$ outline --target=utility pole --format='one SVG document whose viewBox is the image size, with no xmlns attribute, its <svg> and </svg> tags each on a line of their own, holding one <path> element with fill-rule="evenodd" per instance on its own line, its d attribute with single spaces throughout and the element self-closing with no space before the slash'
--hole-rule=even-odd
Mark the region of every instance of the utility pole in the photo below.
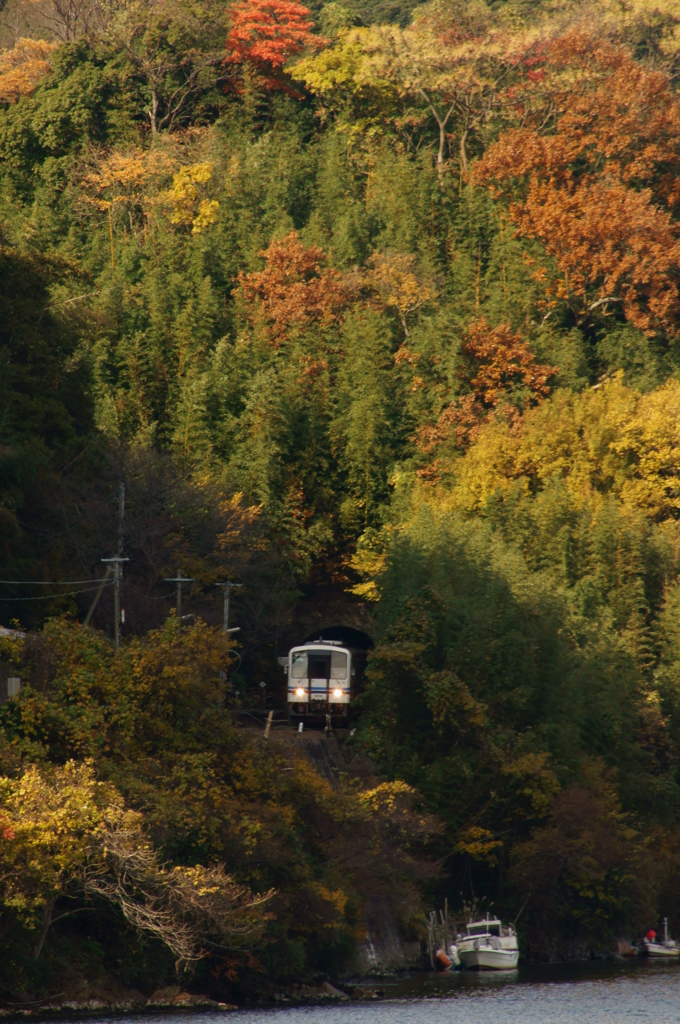
<svg viewBox="0 0 680 1024">
<path fill-rule="evenodd" d="M 114 578 L 114 641 L 116 651 L 120 646 L 120 628 L 122 617 L 124 620 L 124 612 L 121 612 L 120 593 L 121 595 L 122 564 L 130 559 L 122 557 L 124 538 L 125 485 L 122 481 L 119 486 L 118 540 L 118 551 L 116 556 L 110 558 L 102 559 L 103 562 L 113 566 Z"/>
<path fill-rule="evenodd" d="M 186 577 L 182 575 L 182 570 L 178 569 L 176 578 L 164 578 L 164 581 L 176 583 L 177 587 L 176 594 L 176 614 L 177 620 L 181 625 L 182 615 L 182 582 L 194 582 L 193 578 Z"/>
<path fill-rule="evenodd" d="M 224 604 L 223 627 L 223 632 L 226 634 L 237 631 L 239 628 L 229 629 L 229 625 L 230 595 L 231 589 L 239 589 L 244 585 L 236 584 L 229 582 L 214 584 L 224 589 Z"/>
<path fill-rule="evenodd" d="M 114 572 L 114 635 L 115 649 L 118 650 L 120 646 L 120 635 L 121 613 L 120 596 L 121 568 L 122 563 L 129 561 L 129 558 L 125 558 L 118 556 L 111 557 L 113 558 L 102 559 L 102 562 L 112 564 Z"/>
<path fill-rule="evenodd" d="M 117 553 L 118 557 L 122 557 L 124 542 L 124 524 L 125 502 L 125 484 L 121 481 L 119 485 L 119 505 L 118 528 L 118 549 Z"/>
<path fill-rule="evenodd" d="M 234 632 L 239 631 L 239 627 L 229 628 L 230 593 L 232 588 L 241 588 L 242 585 L 232 583 L 228 581 L 221 583 L 214 584 L 222 587 L 224 591 L 223 631 L 225 635 Z M 221 683 L 218 698 L 218 708 L 222 709 L 222 687 L 226 684 L 227 676 L 226 670 L 221 670 L 220 675 Z"/>
</svg>

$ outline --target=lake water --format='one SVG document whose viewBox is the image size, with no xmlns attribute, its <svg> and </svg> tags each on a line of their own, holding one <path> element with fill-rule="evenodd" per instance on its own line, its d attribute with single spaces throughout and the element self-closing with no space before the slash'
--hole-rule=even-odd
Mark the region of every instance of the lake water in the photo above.
<svg viewBox="0 0 680 1024">
<path fill-rule="evenodd" d="M 228 1013 L 201 1012 L 131 1016 L 125 1018 L 126 1024 L 176 1024 L 181 1017 L 187 1024 L 327 1024 L 644 1024 L 680 1024 L 680 966 L 635 960 L 626 962 L 542 967 L 522 967 L 516 972 L 492 974 L 460 973 L 449 975 L 417 974 L 400 980 L 364 983 L 366 987 L 384 989 L 385 1000 L 371 1002 L 346 1002 L 321 1006 L 257 1008 Z M 106 1024 L 106 1019 L 99 1016 L 97 1024 Z"/>
<path fill-rule="evenodd" d="M 673 1024 L 680 1021 L 680 965 L 667 965 L 636 961 L 626 963 L 524 968 L 508 974 L 462 973 L 451 975 L 418 975 L 392 983 L 379 983 L 387 998 L 381 1002 L 359 1003 L 355 1002 L 316 1007 L 294 1007 L 269 1010 L 242 1010 L 229 1018 L 247 1024 L 486 1024 L 636 1024 L 642 1022 Z"/>
</svg>

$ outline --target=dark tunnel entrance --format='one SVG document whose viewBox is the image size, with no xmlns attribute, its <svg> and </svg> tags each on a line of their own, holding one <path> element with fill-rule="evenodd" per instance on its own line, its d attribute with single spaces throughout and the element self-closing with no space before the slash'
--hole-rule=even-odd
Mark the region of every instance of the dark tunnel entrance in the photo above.
<svg viewBox="0 0 680 1024">
<path fill-rule="evenodd" d="M 367 653 L 373 648 L 374 642 L 368 634 L 354 627 L 339 625 L 333 625 L 316 630 L 305 637 L 302 643 L 304 644 L 322 640 L 329 641 L 338 641 L 343 646 L 355 651 Z"/>
</svg>

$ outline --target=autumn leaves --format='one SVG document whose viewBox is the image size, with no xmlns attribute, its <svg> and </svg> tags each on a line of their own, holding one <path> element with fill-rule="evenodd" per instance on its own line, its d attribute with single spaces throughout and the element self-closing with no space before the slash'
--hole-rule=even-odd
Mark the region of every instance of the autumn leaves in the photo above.
<svg viewBox="0 0 680 1024">
<path fill-rule="evenodd" d="M 64 766 L 29 765 L 20 777 L 0 777 L 0 828 L 2 832 L 0 903 L 5 911 L 34 935 L 33 957 L 39 959 L 53 924 L 78 912 L 107 904 L 116 908 L 133 928 L 166 944 L 181 968 L 208 956 L 215 939 L 236 945 L 251 940 L 263 927 L 262 908 L 272 893 L 255 896 L 244 885 L 239 885 L 219 867 L 163 867 L 145 832 L 143 815 L 127 808 L 113 785 L 97 781 L 93 761 L 67 761 Z"/>
<path fill-rule="evenodd" d="M 459 373 L 461 394 L 445 407 L 435 426 L 427 425 L 419 430 L 417 440 L 421 451 L 428 454 L 438 451 L 442 442 L 453 442 L 453 448 L 464 450 L 477 436 L 483 425 L 494 420 L 497 412 L 507 423 L 514 423 L 521 412 L 547 396 L 556 371 L 555 367 L 539 363 L 520 334 L 514 333 L 506 323 L 492 328 L 483 316 L 469 324 L 461 351 L 462 358 Z M 417 471 L 420 477 L 430 481 L 438 479 L 439 459 Z"/>
<path fill-rule="evenodd" d="M 474 174 L 477 181 L 490 187 L 494 195 L 508 203 L 509 214 L 521 237 L 539 239 L 548 259 L 535 265 L 534 274 L 545 282 L 545 314 L 565 303 L 580 327 L 590 323 L 594 317 L 611 314 L 617 304 L 627 319 L 642 331 L 676 333 L 679 312 L 677 285 L 680 251 L 675 215 L 679 158 L 680 105 L 664 73 L 644 70 L 626 51 L 606 43 L 594 47 L 592 38 L 582 33 L 570 33 L 545 48 L 538 64 L 532 64 L 532 78 L 517 114 L 522 124 L 503 133 L 484 155 Z"/>
<path fill-rule="evenodd" d="M 314 34 L 311 13 L 308 8 L 291 0 L 244 0 L 230 7 L 230 28 L 226 41 L 227 54 L 225 64 L 238 68 L 246 67 L 260 75 L 267 90 L 283 90 L 295 93 L 283 72 L 290 59 L 307 50 L 314 50 L 324 46 L 325 40 Z"/>
<path fill-rule="evenodd" d="M 12 50 L 0 51 L 0 102 L 8 103 L 15 102 L 20 96 L 29 94 L 50 70 L 50 56 L 56 44 L 40 39 L 20 38 Z"/>
<path fill-rule="evenodd" d="M 356 268 L 344 274 L 327 266 L 324 252 L 316 246 L 304 247 L 297 232 L 293 231 L 282 240 L 274 242 L 260 254 L 265 260 L 264 270 L 246 274 L 242 272 L 238 278 L 243 298 L 250 307 L 251 320 L 268 323 L 270 343 L 276 346 L 282 343 L 287 329 L 305 328 L 313 324 L 328 326 L 339 321 L 343 313 L 355 305 L 360 308 L 367 306 L 397 314 L 406 340 L 409 336 L 407 317 L 436 298 L 435 288 L 419 276 L 415 258 L 410 255 L 392 252 L 375 252 L 371 258 L 369 269 L 362 271 Z M 409 357 L 407 350 L 402 347 L 396 356 L 397 362 Z"/>
<path fill-rule="evenodd" d="M 578 380 L 595 382 L 608 366 L 590 353 L 611 326 L 639 332 L 667 347 L 676 334 L 680 314 L 677 218 L 680 109 L 672 84 L 672 19 L 642 62 L 630 48 L 646 16 L 643 4 L 629 3 L 625 17 L 607 2 L 599 22 L 585 23 L 577 5 L 558 17 L 548 13 L 513 19 L 482 2 L 424 5 L 410 25 L 332 23 L 289 0 L 244 0 L 230 7 L 160 2 L 125 5 L 103 31 L 101 49 L 116 66 L 86 58 L 91 89 L 108 75 L 130 106 L 111 114 L 107 95 L 82 122 L 120 124 L 106 135 L 84 135 L 61 165 L 69 215 L 84 237 L 96 236 L 95 274 L 136 278 L 127 295 L 139 293 L 145 263 L 177 261 L 177 295 L 187 282 L 190 262 L 203 288 L 180 344 L 170 340 L 182 319 L 175 310 L 159 328 L 125 326 L 137 367 L 147 360 L 145 395 L 186 385 L 187 367 L 203 375 L 206 366 L 185 356 L 195 343 L 205 359 L 220 339 L 263 337 L 270 356 L 296 334 L 301 377 L 320 376 L 347 343 L 338 339 L 353 312 L 376 314 L 385 337 L 390 380 L 409 416 L 400 431 L 405 455 L 427 474 L 445 446 L 462 452 L 494 415 L 514 419 L 566 380 L 555 372 L 569 343 L 585 352 Z M 58 69 L 47 75 L 49 52 L 37 42 L 4 55 L 6 99 L 34 90 L 5 112 L 56 105 Z M 208 420 L 203 378 L 192 387 L 177 433 L 188 452 L 196 412 Z M 49 121 L 50 140 L 40 151 L 51 159 L 69 145 Z M 211 364 L 212 409 L 221 408 L 222 373 Z M 166 415 L 138 400 L 145 424 Z M 125 300 L 124 309 L 106 322 L 121 324 L 137 302 Z M 488 296 L 497 286 L 503 295 L 493 307 Z M 37 179 L 33 171 L 25 177 L 27 195 Z M 246 399 L 234 399 L 237 418 Z M 157 340 L 161 355 L 147 356 Z"/>
<path fill-rule="evenodd" d="M 640 65 L 625 44 L 642 14 L 635 8 L 619 23 L 608 9 L 596 26 L 545 17 L 530 25 L 513 23 L 482 4 L 427 7 L 406 27 L 379 25 L 340 29 L 332 41 L 317 34 L 309 9 L 290 0 L 244 0 L 232 6 L 213 27 L 208 50 L 196 11 L 173 21 L 159 8 L 141 24 L 137 7 L 106 27 L 105 37 L 129 56 L 131 76 L 148 95 L 152 134 L 165 146 L 168 135 L 180 136 L 191 104 L 218 106 L 226 91 L 242 96 L 250 90 L 314 98 L 321 121 L 330 121 L 351 147 L 368 151 L 379 136 L 392 136 L 397 147 L 412 155 L 429 150 L 443 191 L 471 182 L 489 189 L 503 207 L 518 238 L 539 242 L 541 250 L 525 249 L 526 265 L 540 291 L 540 313 L 545 320 L 565 311 L 574 325 L 585 328 L 619 314 L 644 333 L 675 335 L 680 314 L 677 280 L 680 269 L 680 243 L 677 232 L 680 107 L 665 69 Z M 153 181 L 165 159 L 164 200 L 172 224 L 200 234 L 218 220 L 220 199 L 209 189 L 210 161 L 188 146 L 180 160 L 138 147 L 97 154 L 93 171 L 84 175 L 85 195 L 109 215 L 111 235 L 116 231 L 116 207 L 124 206 L 130 231 L 135 232 L 134 194 L 156 190 Z M 0 99 L 8 103 L 35 90 L 48 72 L 52 44 L 22 39 L 0 59 Z"/>
</svg>

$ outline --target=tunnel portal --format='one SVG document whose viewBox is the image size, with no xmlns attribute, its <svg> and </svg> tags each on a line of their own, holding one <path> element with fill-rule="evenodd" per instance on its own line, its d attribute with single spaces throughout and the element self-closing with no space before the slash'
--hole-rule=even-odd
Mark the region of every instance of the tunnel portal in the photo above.
<svg viewBox="0 0 680 1024">
<path fill-rule="evenodd" d="M 351 650 L 367 652 L 373 648 L 374 643 L 370 636 L 363 631 L 350 626 L 338 625 L 332 625 L 315 630 L 302 640 L 304 644 L 320 640 L 329 641 L 338 641 L 345 647 Z"/>
</svg>

